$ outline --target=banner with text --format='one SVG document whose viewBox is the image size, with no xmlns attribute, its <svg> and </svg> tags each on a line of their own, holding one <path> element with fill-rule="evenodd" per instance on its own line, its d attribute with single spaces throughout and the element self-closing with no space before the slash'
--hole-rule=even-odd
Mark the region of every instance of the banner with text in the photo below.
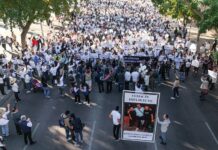
<svg viewBox="0 0 218 150">
<path fill-rule="evenodd" d="M 156 117 L 158 113 L 158 109 L 160 96 L 160 93 L 152 92 L 146 92 L 140 93 L 142 92 L 128 91 L 123 91 L 122 110 L 122 125 L 121 136 L 122 140 L 140 141 L 145 142 L 154 142 L 155 140 L 156 124 Z"/>
</svg>

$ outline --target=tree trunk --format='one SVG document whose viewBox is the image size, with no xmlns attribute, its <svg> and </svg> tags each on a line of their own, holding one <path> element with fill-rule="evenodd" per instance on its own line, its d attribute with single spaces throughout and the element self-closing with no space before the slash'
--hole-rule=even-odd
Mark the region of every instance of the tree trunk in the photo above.
<svg viewBox="0 0 218 150">
<path fill-rule="evenodd" d="M 26 36 L 32 23 L 31 21 L 28 21 L 24 27 L 22 28 L 21 39 L 22 48 L 24 49 L 26 46 Z"/>
<path fill-rule="evenodd" d="M 199 30 L 198 29 L 197 40 L 197 47 L 196 52 L 199 52 L 200 50 L 200 36 L 201 34 Z"/>
</svg>

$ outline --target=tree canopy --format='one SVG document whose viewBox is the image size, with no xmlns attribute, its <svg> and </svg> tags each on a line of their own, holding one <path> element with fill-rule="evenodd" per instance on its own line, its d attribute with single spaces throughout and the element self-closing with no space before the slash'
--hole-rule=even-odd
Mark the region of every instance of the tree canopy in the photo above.
<svg viewBox="0 0 218 150">
<path fill-rule="evenodd" d="M 25 38 L 31 24 L 35 21 L 39 21 L 48 20 L 51 14 L 53 13 L 57 15 L 69 15 L 70 13 L 71 8 L 73 8 L 74 4 L 77 3 L 77 0 L 1 0 L 0 3 L 0 17 L 4 22 L 6 24 L 12 26 L 12 27 L 17 26 L 22 29 L 21 37 L 21 41 L 23 48 L 25 44 Z"/>
<path fill-rule="evenodd" d="M 218 1 L 216 0 L 152 0 L 155 6 L 159 8 L 160 13 L 164 14 L 165 15 L 171 16 L 174 18 L 183 18 L 185 22 L 186 21 L 190 20 L 194 20 L 199 28 L 199 33 L 203 33 L 210 29 L 218 29 Z"/>
</svg>

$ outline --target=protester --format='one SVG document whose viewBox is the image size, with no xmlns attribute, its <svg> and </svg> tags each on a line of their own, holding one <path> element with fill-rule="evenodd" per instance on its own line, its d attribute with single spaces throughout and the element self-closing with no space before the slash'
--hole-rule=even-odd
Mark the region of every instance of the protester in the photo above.
<svg viewBox="0 0 218 150">
<path fill-rule="evenodd" d="M 200 88 L 201 91 L 200 96 L 200 100 L 205 100 L 205 97 L 208 93 L 208 87 L 209 83 L 207 77 L 206 76 L 202 76 L 201 79 L 201 83 L 202 81 Z"/>
<path fill-rule="evenodd" d="M 175 100 L 176 97 L 179 97 L 179 90 L 180 82 L 177 76 L 175 80 L 175 82 L 174 80 L 172 91 L 173 89 L 173 96 L 170 98 L 173 100 Z"/>
<path fill-rule="evenodd" d="M 19 89 L 18 85 L 15 78 L 14 80 L 13 78 L 12 86 L 12 90 L 14 93 L 14 95 L 17 103 L 18 102 L 22 100 L 19 98 Z"/>
<path fill-rule="evenodd" d="M 161 141 L 161 144 L 166 145 L 166 140 L 167 138 L 166 137 L 168 129 L 169 126 L 171 122 L 170 121 L 168 114 L 164 114 L 163 117 L 163 121 L 160 121 L 159 117 L 157 121 L 158 121 L 158 122 L 161 126 L 161 133 L 160 137 Z"/>
<path fill-rule="evenodd" d="M 2 131 L 2 136 L 4 137 L 8 137 L 9 135 L 9 124 L 8 115 L 10 112 L 10 104 L 7 104 L 7 108 L 2 110 L 1 109 L 0 120 L 0 124 Z"/>
<path fill-rule="evenodd" d="M 16 131 L 18 135 L 22 135 L 22 133 L 21 128 L 19 123 L 20 121 L 21 115 L 17 107 L 15 106 L 12 111 L 12 117 L 14 124 L 16 128 Z"/>
<path fill-rule="evenodd" d="M 115 139 L 115 140 L 119 140 L 119 134 L 120 126 L 120 122 L 121 116 L 119 112 L 119 106 L 116 106 L 115 110 L 114 110 L 110 113 L 109 118 L 111 118 L 113 122 L 113 135 Z"/>
<path fill-rule="evenodd" d="M 36 142 L 32 140 L 32 133 L 31 129 L 32 127 L 32 123 L 29 117 L 28 120 L 25 115 L 22 115 L 19 123 L 20 125 L 20 129 L 21 127 L 22 132 L 24 135 L 24 141 L 25 145 L 27 145 L 29 140 L 29 144 L 32 145 L 36 143 Z"/>
</svg>

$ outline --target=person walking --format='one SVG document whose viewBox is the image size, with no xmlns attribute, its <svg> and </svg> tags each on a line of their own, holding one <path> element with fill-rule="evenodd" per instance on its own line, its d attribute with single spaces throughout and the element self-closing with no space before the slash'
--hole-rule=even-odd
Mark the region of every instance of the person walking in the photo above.
<svg viewBox="0 0 218 150">
<path fill-rule="evenodd" d="M 120 124 L 121 114 L 119 112 L 119 106 L 116 106 L 115 110 L 112 110 L 112 111 L 109 116 L 109 118 L 111 118 L 113 122 L 113 135 L 115 139 L 115 140 L 119 140 L 119 136 Z"/>
<path fill-rule="evenodd" d="M 70 141 L 71 139 L 70 134 L 70 130 L 73 129 L 70 125 L 70 111 L 68 110 L 66 111 L 64 111 L 66 112 L 62 114 L 62 116 L 64 120 L 64 125 L 66 136 L 67 141 Z"/>
<path fill-rule="evenodd" d="M 202 76 L 204 77 L 201 77 L 201 83 L 202 81 L 200 88 L 201 91 L 200 96 L 200 100 L 203 100 L 201 101 L 205 100 L 205 97 L 208 93 L 208 87 L 209 83 L 206 76 Z"/>
<path fill-rule="evenodd" d="M 90 92 L 89 87 L 86 83 L 82 83 L 81 87 L 80 88 L 80 89 L 83 94 L 85 98 L 85 103 L 86 101 L 89 106 L 90 104 L 90 100 L 89 96 Z"/>
<path fill-rule="evenodd" d="M 0 78 L 0 90 L 2 95 L 6 95 L 4 88 L 4 77 L 1 73 Z"/>
<path fill-rule="evenodd" d="M 97 83 L 99 91 L 99 93 L 104 92 L 104 83 L 103 79 L 104 75 L 102 69 L 99 69 L 97 72 L 97 74 L 95 78 L 95 80 Z"/>
<path fill-rule="evenodd" d="M 58 84 L 57 85 L 59 89 L 59 93 L 61 97 L 62 96 L 63 97 L 65 93 L 64 92 L 64 75 L 62 75 L 58 80 Z"/>
<path fill-rule="evenodd" d="M 12 82 L 12 90 L 14 93 L 14 95 L 17 103 L 18 102 L 22 100 L 19 98 L 19 88 L 15 78 L 14 78 Z"/>
<path fill-rule="evenodd" d="M 83 129 L 83 125 L 80 118 L 76 117 L 75 115 L 71 115 L 71 116 L 73 119 L 72 124 L 74 132 L 75 138 L 75 142 L 76 142 L 75 146 L 79 146 L 79 144 L 83 143 L 83 135 L 82 131 Z"/>
<path fill-rule="evenodd" d="M 131 78 L 131 74 L 129 70 L 127 69 L 125 72 L 124 76 L 125 80 L 124 86 L 125 84 L 125 90 L 129 90 L 130 88 L 129 87 Z"/>
<path fill-rule="evenodd" d="M 20 123 L 19 121 L 20 127 L 21 128 L 23 135 L 24 133 L 24 142 L 26 146 L 28 143 L 28 139 L 30 144 L 31 145 L 32 145 L 36 143 L 36 141 L 33 141 L 32 138 L 32 133 L 31 129 L 32 127 L 32 123 L 29 117 L 28 120 L 25 115 L 22 115 L 21 118 Z"/>
<path fill-rule="evenodd" d="M 16 130 L 16 131 L 18 135 L 22 135 L 21 126 L 20 128 L 19 122 L 21 117 L 21 113 L 20 115 L 18 108 L 15 106 L 12 111 L 12 117 Z"/>
<path fill-rule="evenodd" d="M 80 97 L 80 89 L 77 85 L 77 83 L 75 83 L 71 89 L 72 90 L 70 90 L 73 95 L 74 95 L 76 105 L 77 104 L 81 104 Z"/>
<path fill-rule="evenodd" d="M 164 114 L 163 117 L 163 121 L 159 121 L 161 120 L 158 118 L 157 119 L 158 122 L 161 126 L 161 133 L 160 137 L 161 141 L 161 144 L 166 145 L 166 137 L 168 129 L 169 126 L 171 122 L 169 118 L 169 115 L 168 114 Z"/>
<path fill-rule="evenodd" d="M 47 81 L 48 81 L 48 77 L 44 72 L 41 78 L 41 81 L 44 94 L 44 95 L 46 98 L 50 98 L 50 89 L 49 89 Z"/>
<path fill-rule="evenodd" d="M 179 88 L 180 82 L 177 76 L 175 82 L 174 80 L 172 91 L 173 89 L 173 96 L 170 98 L 173 100 L 175 100 L 176 97 L 179 97 Z"/>
<path fill-rule="evenodd" d="M 9 122 L 8 117 L 7 117 L 10 112 L 10 104 L 7 104 L 6 112 L 4 109 L 3 111 L 0 115 L 0 124 L 2 131 L 2 136 L 4 137 L 8 137 L 9 135 L 9 125 L 8 127 Z"/>
</svg>

